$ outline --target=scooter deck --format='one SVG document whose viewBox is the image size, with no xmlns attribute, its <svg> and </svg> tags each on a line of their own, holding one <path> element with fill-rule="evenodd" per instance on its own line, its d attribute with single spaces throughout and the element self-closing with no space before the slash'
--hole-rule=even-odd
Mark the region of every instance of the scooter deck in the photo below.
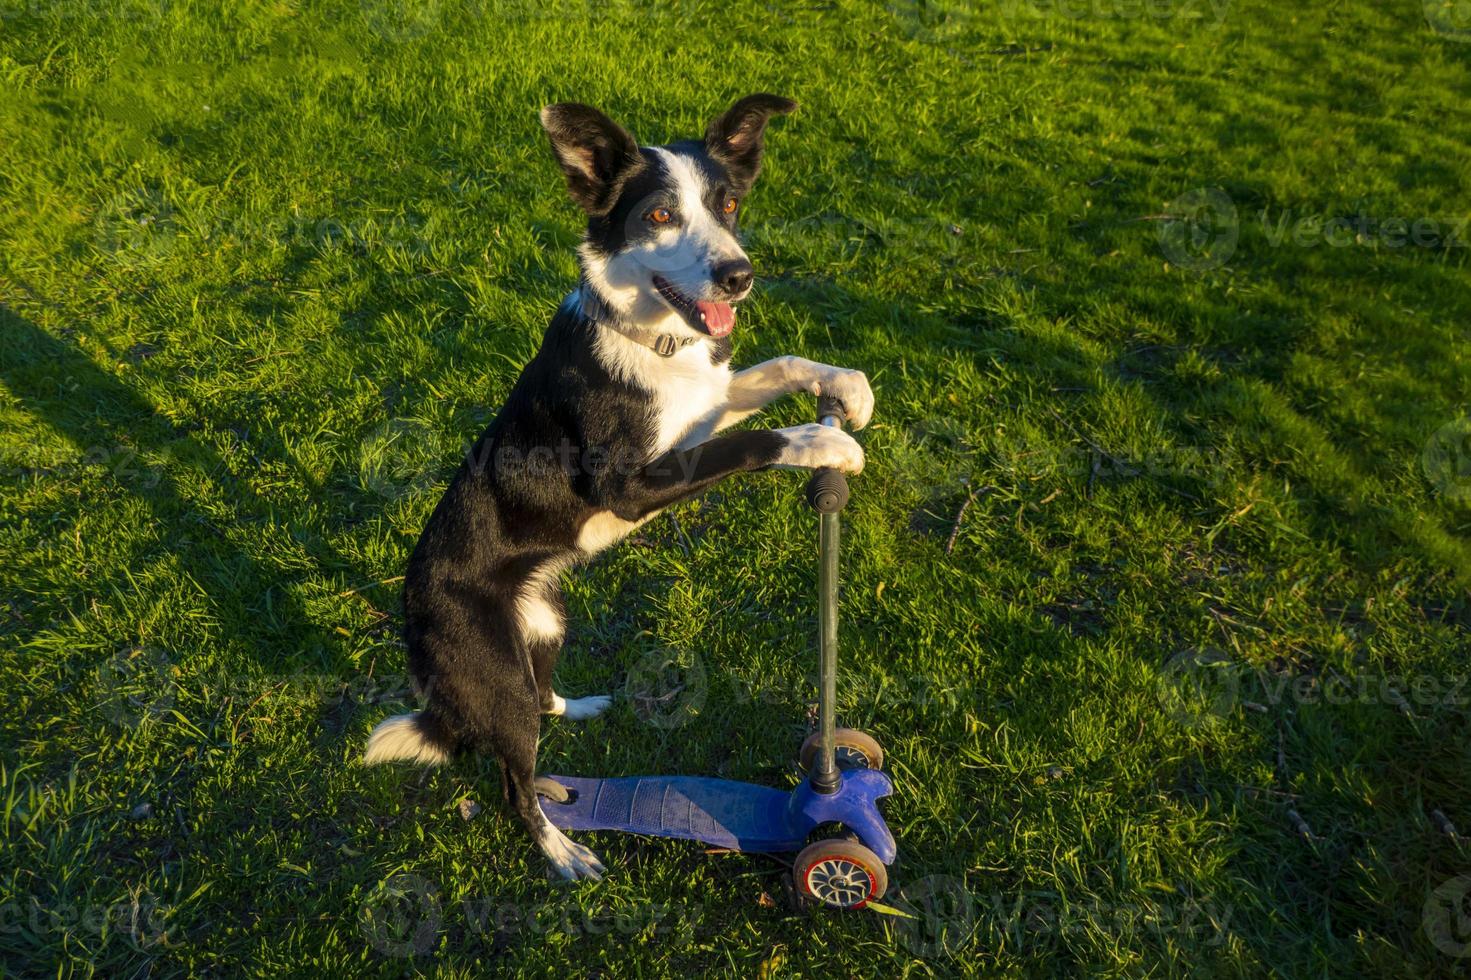
<svg viewBox="0 0 1471 980">
<path fill-rule="evenodd" d="M 809 833 L 820 824 L 838 821 L 857 834 L 885 864 L 892 863 L 896 853 L 895 843 L 877 808 L 877 800 L 892 793 L 893 785 L 887 774 L 877 770 L 847 771 L 836 793 L 819 795 L 806 780 L 789 792 L 742 782 L 705 777 L 626 777 L 606 779 L 548 776 L 577 795 L 569 804 L 541 799 L 542 810 L 553 824 L 565 830 L 609 830 L 654 836 L 698 840 L 712 845 L 754 852 L 796 851 L 805 846 Z"/>
<path fill-rule="evenodd" d="M 576 794 L 576 799 L 565 805 L 542 799 L 542 810 L 553 824 L 565 830 L 611 830 L 656 836 L 698 840 L 712 845 L 750 851 L 782 851 L 801 847 L 806 831 L 799 834 L 787 817 L 789 792 L 734 781 L 705 777 L 630 777 L 603 779 L 554 776 L 550 777 Z"/>
</svg>

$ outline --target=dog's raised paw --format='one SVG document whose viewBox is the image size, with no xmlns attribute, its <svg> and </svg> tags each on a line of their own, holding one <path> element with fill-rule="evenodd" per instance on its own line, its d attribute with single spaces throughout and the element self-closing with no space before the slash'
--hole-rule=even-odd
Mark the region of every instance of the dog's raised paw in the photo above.
<svg viewBox="0 0 1471 980">
<path fill-rule="evenodd" d="M 549 713 L 572 720 L 585 720 L 601 714 L 612 705 L 612 697 L 607 695 L 598 695 L 568 700 L 554 695 L 553 708 Z"/>
</svg>

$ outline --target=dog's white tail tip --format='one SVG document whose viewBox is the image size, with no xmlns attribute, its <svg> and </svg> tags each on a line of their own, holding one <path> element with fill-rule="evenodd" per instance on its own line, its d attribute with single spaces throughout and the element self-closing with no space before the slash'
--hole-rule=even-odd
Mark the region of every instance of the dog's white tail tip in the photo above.
<svg viewBox="0 0 1471 980">
<path fill-rule="evenodd" d="M 422 711 L 389 717 L 376 726 L 371 734 L 362 761 L 366 766 L 395 761 L 404 761 L 426 765 L 440 765 L 449 761 L 449 754 L 444 747 L 429 738 L 421 724 L 423 717 Z"/>
</svg>

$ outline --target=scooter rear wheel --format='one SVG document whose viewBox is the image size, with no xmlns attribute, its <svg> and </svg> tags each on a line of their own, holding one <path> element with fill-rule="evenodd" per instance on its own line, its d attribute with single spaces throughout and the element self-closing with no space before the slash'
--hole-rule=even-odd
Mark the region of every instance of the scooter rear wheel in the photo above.
<svg viewBox="0 0 1471 980">
<path fill-rule="evenodd" d="M 869 901 L 881 898 L 887 888 L 886 867 L 873 851 L 860 843 L 839 839 L 818 841 L 805 847 L 793 862 L 793 881 L 801 894 L 829 907 L 840 909 L 860 909 Z"/>
<path fill-rule="evenodd" d="M 860 769 L 883 769 L 884 751 L 876 740 L 862 731 L 848 728 L 837 728 L 834 732 L 835 756 L 839 770 Z M 799 753 L 799 764 L 804 772 L 811 772 L 817 756 L 820 733 L 814 732 L 804 740 Z"/>
</svg>

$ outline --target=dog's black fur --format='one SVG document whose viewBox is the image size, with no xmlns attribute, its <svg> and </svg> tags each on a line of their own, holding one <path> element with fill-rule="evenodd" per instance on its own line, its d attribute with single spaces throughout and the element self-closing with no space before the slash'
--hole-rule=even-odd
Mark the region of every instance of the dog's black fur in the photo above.
<svg viewBox="0 0 1471 980">
<path fill-rule="evenodd" d="M 583 537 L 591 522 L 629 527 L 733 474 L 775 465 L 831 465 L 836 461 L 795 452 L 793 430 L 747 430 L 704 438 L 693 446 L 657 447 L 660 420 L 651 388 L 659 383 L 618 371 L 601 352 L 604 331 L 619 330 L 622 344 L 631 326 L 587 277 L 552 319 L 539 352 L 526 367 L 497 417 L 482 433 L 438 504 L 409 560 L 403 591 L 409 668 L 427 699 L 423 711 L 384 722 L 370 744 L 368 762 L 401 759 L 440 763 L 462 748 L 491 753 L 501 760 L 505 788 L 514 810 L 567 878 L 602 871 L 592 854 L 564 840 L 582 859 L 560 852 L 536 801 L 535 772 L 540 715 L 565 704 L 551 689 L 564 611 L 556 580 L 560 571 L 590 554 Z M 648 229 L 634 210 L 675 194 L 667 154 L 639 147 L 627 133 L 593 108 L 566 104 L 547 108 L 542 117 L 573 197 L 589 215 L 583 256 L 614 257 L 660 229 Z M 759 172 L 767 119 L 796 105 L 774 96 L 752 96 L 711 123 L 705 140 L 663 147 L 698 169 L 709 196 L 710 219 L 735 233 L 735 215 L 726 213 L 730 196 L 744 197 Z M 723 366 L 730 356 L 730 338 L 700 337 L 701 323 L 684 310 L 690 342 L 703 341 L 711 365 Z M 709 295 L 721 295 L 721 268 L 746 258 L 711 261 Z M 785 375 L 773 394 L 796 389 Z M 528 626 L 528 608 L 541 619 Z"/>
</svg>

